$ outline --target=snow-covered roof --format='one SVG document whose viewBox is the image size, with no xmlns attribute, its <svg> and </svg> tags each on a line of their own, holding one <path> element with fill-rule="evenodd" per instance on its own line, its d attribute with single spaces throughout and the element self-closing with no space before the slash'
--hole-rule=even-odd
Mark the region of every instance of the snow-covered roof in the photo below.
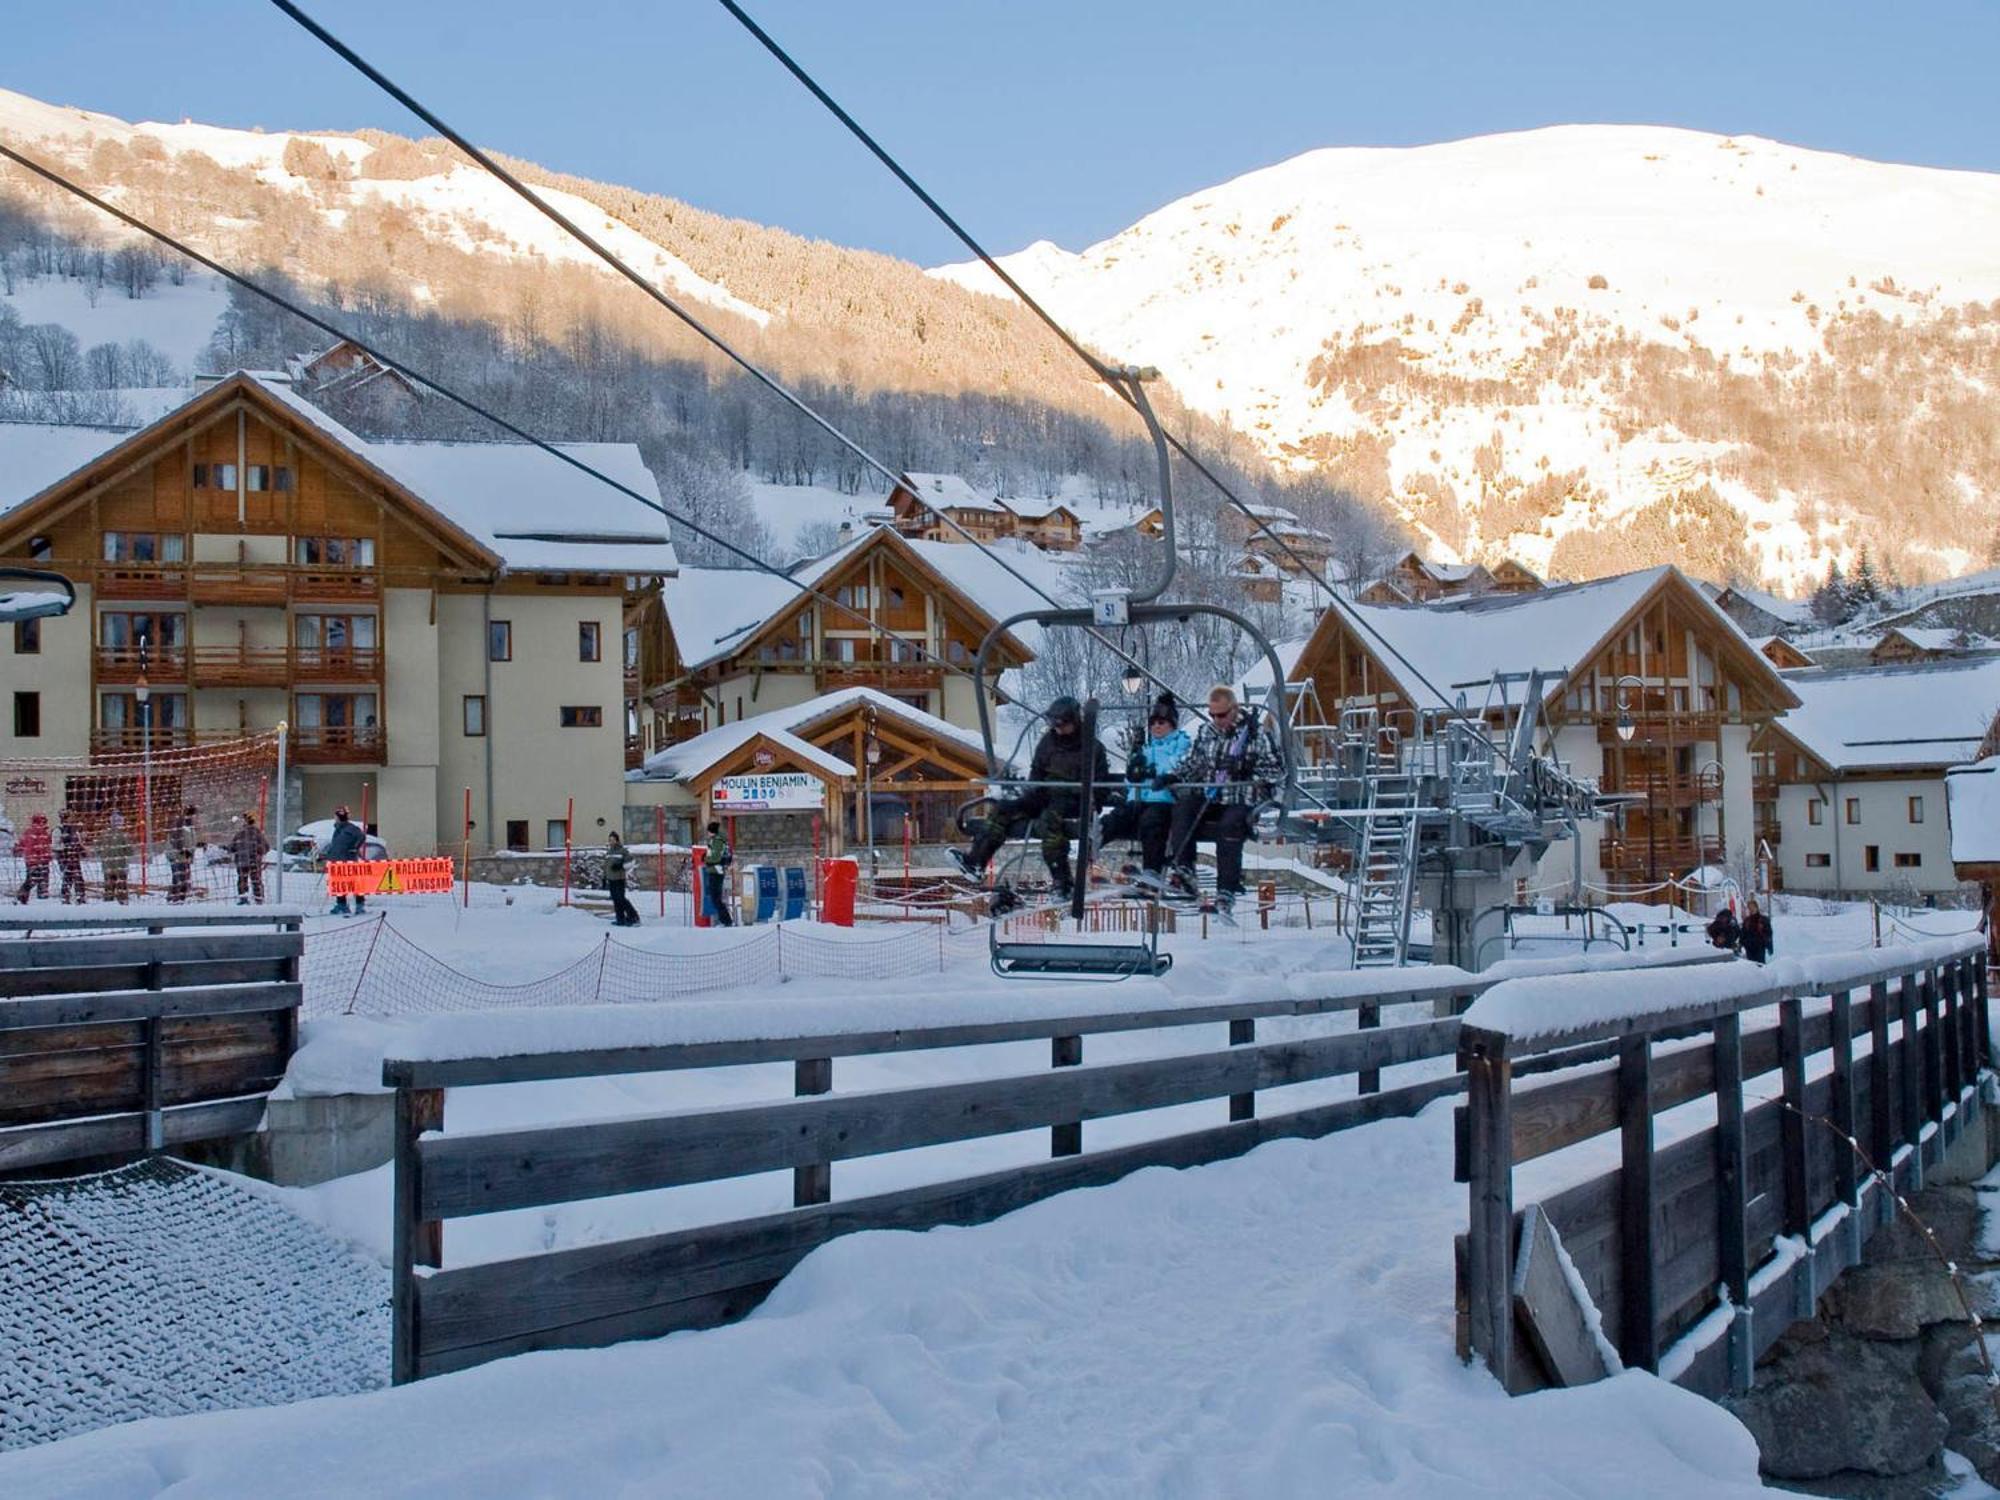
<svg viewBox="0 0 2000 1500">
<path fill-rule="evenodd" d="M 1716 592 L 1718 601 L 1726 594 L 1768 615 L 1789 624 L 1804 625 L 1813 623 L 1810 601 L 1788 599 L 1745 585 L 1730 585 Z"/>
<path fill-rule="evenodd" d="M 979 736 L 870 687 L 855 687 L 824 695 L 721 726 L 650 755 L 636 776 L 652 780 L 687 781 L 696 778 L 760 735 L 807 763 L 841 778 L 855 775 L 857 768 L 842 758 L 813 745 L 801 737 L 801 732 L 864 704 L 873 706 L 879 718 L 932 737 L 949 740 L 983 756 L 985 747 Z"/>
<path fill-rule="evenodd" d="M 1327 613 L 1343 619 L 1383 664 L 1405 697 L 1417 707 L 1451 707 L 1462 693 L 1477 707 L 1495 672 L 1566 672 L 1579 668 L 1626 615 L 1673 569 L 1663 566 L 1582 584 L 1555 587 L 1524 594 L 1492 594 L 1445 600 L 1421 608 L 1363 604 L 1335 597 Z"/>
<path fill-rule="evenodd" d="M 1876 644 L 1877 649 L 1891 640 L 1899 640 L 1916 650 L 1937 653 L 1945 653 L 1965 649 L 1975 649 L 1984 644 L 1983 638 L 1970 637 L 1961 645 L 1960 632 L 1949 628 L 1897 626 L 1886 630 Z"/>
<path fill-rule="evenodd" d="M 662 585 L 662 598 L 676 645 L 687 668 L 695 668 L 726 656 L 783 609 L 804 597 L 800 584 L 780 576 L 749 568 L 684 568 Z M 851 543 L 830 556 L 840 556 L 857 544 Z"/>
<path fill-rule="evenodd" d="M 1270 690 L 1271 675 L 1268 663 L 1262 656 L 1257 656 L 1246 668 L 1240 680 L 1240 689 L 1246 698 L 1260 697 Z M 1310 637 L 1273 643 L 1273 649 L 1278 658 L 1282 673 L 1288 679 L 1309 645 Z"/>
<path fill-rule="evenodd" d="M 970 510 L 1003 513 L 1012 510 L 1004 502 L 976 488 L 960 475 L 910 472 L 904 475 L 913 494 L 932 508 Z"/>
<path fill-rule="evenodd" d="M 2000 707 L 2000 657 L 1837 670 L 1812 669 L 1782 674 L 1802 703 L 1778 721 L 1780 728 L 1820 762 L 1836 772 L 1899 769 L 1938 770 L 1964 762 L 1974 754 Z"/>
<path fill-rule="evenodd" d="M 2000 754 L 1972 764 L 1953 767 L 1946 774 L 1952 858 L 1955 864 L 2000 864 Z"/>
<path fill-rule="evenodd" d="M 381 442 L 363 438 L 299 395 L 282 375 L 238 371 L 220 379 L 242 378 L 354 456 L 373 466 L 517 570 L 669 575 L 677 566 L 664 515 L 538 447 L 518 442 Z M 139 428 L 0 423 L 0 515 L 26 502 L 212 392 L 219 380 L 178 390 L 170 403 L 161 392 Z M 560 450 L 655 503 L 660 499 L 657 484 L 632 443 L 559 444 Z"/>
</svg>

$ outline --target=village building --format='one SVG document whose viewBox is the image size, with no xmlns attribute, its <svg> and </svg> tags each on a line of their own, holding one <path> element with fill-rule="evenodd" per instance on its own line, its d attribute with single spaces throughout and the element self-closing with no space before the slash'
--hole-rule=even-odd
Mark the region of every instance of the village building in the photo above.
<svg viewBox="0 0 2000 1500">
<path fill-rule="evenodd" d="M 969 673 L 981 642 L 1002 617 L 1046 603 L 1006 568 L 1033 568 L 1041 556 L 1020 542 L 997 543 L 993 551 L 907 538 L 891 526 L 876 526 L 786 576 L 741 569 L 684 568 L 635 608 L 627 650 L 638 666 L 635 708 L 642 757 L 705 733 L 850 688 L 869 688 L 922 714 L 969 731 L 979 722 Z M 1038 631 L 1026 625 L 998 639 L 988 665 L 994 678 L 1031 660 Z"/>
<path fill-rule="evenodd" d="M 236 372 L 200 386 L 138 430 L 0 423 L 0 561 L 54 567 L 76 583 L 77 605 L 66 618 L 41 621 L 31 640 L 0 635 L 7 703 L 0 712 L 0 756 L 75 758 L 228 741 L 287 722 L 292 773 L 285 804 L 295 824 L 366 804 L 392 850 L 413 854 L 460 848 L 469 789 L 476 848 L 558 846 L 572 805 L 578 830 L 617 826 L 622 803 L 626 685 L 618 642 L 628 611 L 677 569 L 653 479 L 633 444 L 566 444 L 563 451 L 634 492 L 629 496 L 532 445 L 364 440 L 301 397 L 283 377 Z"/>
<path fill-rule="evenodd" d="M 1536 592 L 1546 586 L 1542 578 L 1512 558 L 1503 558 L 1491 566 L 1479 563 L 1450 564 L 1429 560 L 1413 550 L 1403 554 L 1384 574 L 1366 584 L 1356 596 L 1360 603 L 1389 605 L 1434 603 L 1439 600 L 1494 593 L 1517 594 Z"/>
<path fill-rule="evenodd" d="M 1253 552 L 1246 552 L 1229 568 L 1228 577 L 1241 591 L 1243 598 L 1251 603 L 1276 604 L 1282 602 L 1286 572 L 1276 564 Z"/>
<path fill-rule="evenodd" d="M 1753 638 L 1792 634 L 1812 629 L 1815 623 L 1809 601 L 1787 599 L 1746 585 L 1734 584 L 1723 586 L 1704 582 L 1699 585 L 1723 612 Z"/>
<path fill-rule="evenodd" d="M 421 399 L 419 389 L 400 373 L 351 340 L 343 339 L 326 348 L 290 358 L 285 363 L 285 374 L 294 390 L 318 404 L 335 403 L 342 412 L 385 422 L 409 415 Z"/>
<path fill-rule="evenodd" d="M 1752 637 L 1752 644 L 1770 661 L 1781 670 L 1796 670 L 1810 668 L 1817 665 L 1813 657 L 1782 635 Z"/>
<path fill-rule="evenodd" d="M 1985 913 L 1989 963 L 2000 964 L 2000 890 L 2000 712 L 1995 718 L 1980 748 L 1980 760 L 1953 768 L 1946 773 L 1947 802 L 1951 831 L 1951 857 L 1957 879 L 1979 886 L 1981 910 Z"/>
<path fill-rule="evenodd" d="M 987 767 L 981 737 L 873 687 L 848 687 L 733 721 L 652 753 L 627 780 L 627 825 L 634 835 L 649 838 L 660 824 L 671 841 L 687 842 L 713 818 L 727 822 L 737 854 L 822 852 L 940 842 L 954 838 L 957 809 L 982 793 Z"/>
<path fill-rule="evenodd" d="M 1870 664 L 1887 665 L 1927 662 L 1965 656 L 1989 649 L 1992 645 L 1985 638 L 1946 628 L 1909 626 L 1894 626 L 1884 631 L 1868 653 Z"/>
<path fill-rule="evenodd" d="M 1761 803 L 1769 810 L 1765 831 L 1784 890 L 1850 896 L 1913 892 L 1928 897 L 1955 891 L 1946 772 L 1974 757 L 2000 703 L 2000 657 L 1881 667 L 1799 672 L 1785 677 L 1800 705 L 1767 727 L 1759 742 Z"/>
<path fill-rule="evenodd" d="M 1516 722 L 1527 688 L 1519 673 L 1543 672 L 1541 710 L 1550 731 L 1545 749 L 1625 802 L 1615 817 L 1580 827 L 1576 849 L 1558 845 L 1545 857 L 1542 881 L 1566 885 L 1576 872 L 1594 890 L 1625 889 L 1657 900 L 1659 883 L 1751 846 L 1753 832 L 1751 742 L 1758 730 L 1798 701 L 1775 669 L 1688 578 L 1669 566 L 1583 584 L 1442 600 L 1422 609 L 1334 600 L 1288 673 L 1295 697 L 1333 725 L 1343 710 L 1374 708 L 1384 726 L 1409 735 L 1419 716 L 1464 709 L 1497 729 Z"/>
<path fill-rule="evenodd" d="M 935 542 L 987 542 L 1014 537 L 1049 551 L 1070 552 L 1083 545 L 1083 521 L 1075 511 L 1060 502 L 1008 499 L 979 489 L 958 475 L 907 473 L 888 496 L 887 507 L 898 530 L 908 537 Z"/>
</svg>

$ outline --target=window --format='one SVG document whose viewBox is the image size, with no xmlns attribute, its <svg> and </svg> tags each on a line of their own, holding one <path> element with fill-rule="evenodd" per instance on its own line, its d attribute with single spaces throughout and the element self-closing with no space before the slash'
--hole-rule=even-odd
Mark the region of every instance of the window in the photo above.
<svg viewBox="0 0 2000 1500">
<path fill-rule="evenodd" d="M 578 648 L 580 661 L 593 663 L 601 661 L 601 627 L 597 621 L 583 621 L 578 624 Z"/>
<path fill-rule="evenodd" d="M 1897 852 L 1894 857 L 1895 868 L 1904 869 L 1920 868 L 1922 864 L 1921 852 Z"/>
<path fill-rule="evenodd" d="M 186 616 L 179 613 L 152 614 L 144 612 L 106 611 L 100 616 L 100 645 L 118 650 L 134 652 L 144 643 L 155 653 L 178 650 L 185 644 Z"/>
<path fill-rule="evenodd" d="M 283 466 L 260 465 L 249 465 L 246 470 L 246 489 L 251 492 L 264 492 L 269 491 L 284 492 L 290 489 L 290 470 Z"/>
<path fill-rule="evenodd" d="M 18 655 L 28 655 L 41 654 L 41 620 L 32 618 L 15 622 L 13 634 L 13 650 Z"/>
<path fill-rule="evenodd" d="M 568 840 L 568 824 L 565 818 L 551 818 L 546 821 L 546 832 L 545 847 L 552 850 L 564 848 Z"/>
<path fill-rule="evenodd" d="M 603 710 L 601 706 L 591 705 L 564 706 L 559 709 L 560 725 L 565 728 L 595 728 L 603 726 Z"/>
<path fill-rule="evenodd" d="M 1825 805 L 1823 799 L 1813 798 L 1808 801 L 1807 808 L 1809 825 L 1817 826 L 1822 825 Z"/>
<path fill-rule="evenodd" d="M 1860 805 L 1858 797 L 1847 797 L 1844 804 L 1844 820 L 1849 826 L 1858 825 L 1861 820 L 1860 815 Z"/>
<path fill-rule="evenodd" d="M 53 546 L 52 539 L 44 535 L 31 537 L 29 544 L 29 554 L 31 561 L 41 562 L 50 560 L 53 555 Z"/>
<path fill-rule="evenodd" d="M 482 737 L 487 733 L 486 720 L 486 699 L 484 695 L 465 695 L 462 701 L 463 733 L 469 737 Z"/>
<path fill-rule="evenodd" d="M 1830 864 L 1830 856 L 1826 853 L 1808 853 L 1805 859 L 1806 867 L 1811 868 L 1828 868 Z"/>
<path fill-rule="evenodd" d="M 1864 847 L 1864 869 L 1869 872 L 1877 872 L 1881 869 L 1880 850 L 1879 846 L 1869 845 Z"/>
<path fill-rule="evenodd" d="M 627 628 L 623 634 L 623 663 L 627 671 L 637 671 L 640 665 L 640 647 L 639 632 L 634 628 Z"/>
<path fill-rule="evenodd" d="M 489 660 L 495 662 L 507 662 L 513 660 L 512 649 L 511 622 L 504 620 L 491 620 L 488 626 L 489 638 L 488 642 Z"/>
<path fill-rule="evenodd" d="M 303 537 L 296 538 L 295 559 L 299 565 L 345 567 L 373 567 L 375 560 L 374 540 L 369 538 L 323 537 Z"/>
<path fill-rule="evenodd" d="M 41 733 L 41 714 L 40 693 L 35 691 L 16 691 L 13 696 L 13 732 L 16 737 L 23 738 L 39 737 Z"/>
<path fill-rule="evenodd" d="M 1908 797 L 1908 807 L 1907 811 L 1908 821 L 1912 824 L 1920 824 L 1924 822 L 1924 804 L 1922 795 L 1913 795 Z"/>
<path fill-rule="evenodd" d="M 193 466 L 193 487 L 197 489 L 209 488 L 228 491 L 237 488 L 237 471 L 234 463 L 198 463 Z M 249 473 L 255 473 L 256 469 L 251 469 Z"/>
<path fill-rule="evenodd" d="M 105 532 L 103 540 L 105 561 L 143 563 L 183 561 L 185 556 L 185 538 L 180 533 L 166 534 L 123 532 Z"/>
<path fill-rule="evenodd" d="M 528 822 L 523 819 L 511 819 L 506 821 L 506 847 L 511 851 L 525 852 L 528 848 Z"/>
</svg>

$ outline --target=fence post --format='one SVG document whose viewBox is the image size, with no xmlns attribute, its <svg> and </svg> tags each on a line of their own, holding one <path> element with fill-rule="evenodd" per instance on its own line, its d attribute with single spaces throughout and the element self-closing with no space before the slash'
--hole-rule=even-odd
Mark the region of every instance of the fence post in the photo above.
<svg viewBox="0 0 2000 1500">
<path fill-rule="evenodd" d="M 656 883 L 658 894 L 659 916 L 664 919 L 666 914 L 667 873 L 666 858 L 666 843 L 664 833 L 664 805 L 656 806 L 655 830 L 656 868 Z"/>
<path fill-rule="evenodd" d="M 1808 1241 L 1812 1218 L 1811 1213 L 1802 999 L 1789 993 L 1779 1000 L 1779 1043 L 1783 1106 L 1780 1113 L 1782 1204 L 1782 1233 Z M 1816 1301 L 1813 1255 L 1802 1254 L 1793 1269 L 1797 1316 L 1811 1318 Z"/>
<path fill-rule="evenodd" d="M 1729 1386 L 1734 1395 L 1749 1391 L 1754 1379 L 1753 1315 L 1749 1293 L 1749 1249 L 1747 1235 L 1747 1151 L 1745 1138 L 1740 1015 L 1731 1014 L 1718 1018 L 1714 1030 L 1714 1080 L 1717 1103 L 1717 1196 L 1720 1278 L 1735 1311 L 1728 1333 L 1727 1358 Z"/>
<path fill-rule="evenodd" d="M 1916 973 L 1906 973 L 1898 980 L 1902 1034 L 1898 1063 L 1903 1114 L 1903 1140 L 1910 1148 L 1910 1189 L 1922 1187 L 1923 1173 L 1921 1134 L 1923 1119 L 1921 1084 L 1922 1059 L 1916 1020 L 1918 1005 Z"/>
<path fill-rule="evenodd" d="M 1886 981 L 1875 981 L 1870 988 L 1870 1033 L 1871 1037 L 1870 1080 L 1871 1121 L 1870 1148 L 1873 1159 L 1886 1171 L 1891 1167 L 1896 1140 L 1892 1069 L 1888 1031 L 1890 992 Z M 1895 1210 L 1890 1196 L 1884 1193 L 1881 1209 L 1884 1223 Z"/>
<path fill-rule="evenodd" d="M 572 877 L 573 827 L 574 800 L 572 796 L 566 803 L 566 814 L 564 822 L 564 848 L 562 905 L 567 908 L 570 904 Z"/>
<path fill-rule="evenodd" d="M 1940 1016 L 1943 1029 L 1940 1040 L 1943 1056 L 1944 1102 L 1953 1105 L 1963 1092 L 1964 1076 L 1960 1059 L 1962 1026 L 1958 994 L 1958 968 L 1956 960 L 1949 960 L 1939 966 Z"/>
<path fill-rule="evenodd" d="M 1051 1157 L 1062 1157 L 1080 1154 L 1082 1150 L 1082 1125 L 1079 1121 L 1052 1125 L 1051 1130 Z M 1058 1068 L 1081 1065 L 1082 1059 L 1082 1037 L 1078 1035 L 1053 1037 L 1051 1043 L 1051 1067 Z"/>
<path fill-rule="evenodd" d="M 401 1385 L 417 1379 L 418 1319 L 414 1282 L 416 1266 L 438 1267 L 442 1262 L 442 1223 L 419 1220 L 418 1140 L 425 1131 L 442 1129 L 444 1116 L 444 1091 L 400 1086 L 396 1090 L 393 1151 L 392 1382 Z"/>
<path fill-rule="evenodd" d="M 1857 1160 L 1849 1142 L 1857 1138 L 1853 1044 L 1852 992 L 1843 989 L 1832 993 L 1830 1015 L 1832 1066 L 1832 1120 L 1840 1139 L 1833 1143 L 1833 1180 L 1837 1199 L 1850 1206 L 1849 1223 L 1859 1230 L 1859 1176 Z M 1858 1239 L 1852 1247 L 1858 1252 Z"/>
<path fill-rule="evenodd" d="M 161 1017 L 153 1013 L 142 1022 L 143 1048 L 143 1093 L 145 1148 L 150 1155 L 164 1150 L 164 1124 L 162 1110 L 162 1074 Z M 162 964 L 157 954 L 146 965 L 146 987 L 149 992 L 160 992 L 163 987 Z"/>
<path fill-rule="evenodd" d="M 1929 1121 L 1940 1121 L 1945 1096 L 1944 1058 L 1940 1025 L 1938 971 L 1928 966 L 1923 970 L 1922 991 L 1924 1016 L 1925 1118 Z"/>
<path fill-rule="evenodd" d="M 600 962 L 593 994 L 593 1000 L 601 1000 L 605 971 L 608 964 L 608 956 L 611 943 L 610 935 L 606 933 L 600 948 Z"/>
<path fill-rule="evenodd" d="M 1656 1192 L 1654 1178 L 1650 1038 L 1641 1034 L 1620 1041 L 1616 1079 L 1616 1094 L 1621 1144 L 1621 1169 L 1619 1186 L 1621 1311 L 1620 1355 L 1627 1366 L 1658 1373 L 1658 1305 L 1653 1238 Z"/>
<path fill-rule="evenodd" d="M 1380 1028 L 1381 1008 L 1379 1001 L 1367 1001 L 1360 1004 L 1357 1010 L 1357 1030 L 1367 1030 Z M 1364 1095 L 1378 1093 L 1381 1086 L 1380 1068 L 1364 1068 L 1357 1072 L 1357 1093 Z"/>
<path fill-rule="evenodd" d="M 831 1162 L 817 1162 L 794 1166 L 794 1206 L 801 1207 L 830 1202 Z M 795 1060 L 795 1096 L 806 1097 L 828 1094 L 832 1086 L 832 1058 Z"/>
<path fill-rule="evenodd" d="M 365 978 L 383 927 L 386 922 L 386 910 L 377 914 L 374 927 L 346 1009 L 346 1014 L 353 1014 L 363 988 Z"/>
<path fill-rule="evenodd" d="M 1253 1090 L 1229 1096 L 1228 1116 L 1231 1123 L 1255 1118 L 1255 1092 Z M 1254 1044 L 1256 1037 L 1256 1023 L 1254 1017 L 1233 1019 L 1229 1022 L 1228 1043 L 1232 1047 Z"/>
<path fill-rule="evenodd" d="M 1989 1009 L 1989 993 L 1992 972 L 1984 952 L 1970 959 L 1975 978 L 1976 1000 L 1975 1014 L 1976 1058 L 1981 1065 L 1991 1066 L 1993 1061 Z"/>
<path fill-rule="evenodd" d="M 1511 1103 L 1511 1062 L 1504 1054 L 1504 1038 L 1471 1040 L 1460 1052 L 1467 1073 L 1469 1216 L 1467 1264 L 1470 1346 L 1481 1357 L 1505 1390 L 1512 1388 L 1514 1329 L 1512 1282 L 1514 1239 Z"/>
</svg>

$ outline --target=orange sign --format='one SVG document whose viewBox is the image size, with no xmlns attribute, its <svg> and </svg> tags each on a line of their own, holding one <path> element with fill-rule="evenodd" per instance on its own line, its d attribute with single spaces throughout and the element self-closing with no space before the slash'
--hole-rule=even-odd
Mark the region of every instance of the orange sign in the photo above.
<svg viewBox="0 0 2000 1500">
<path fill-rule="evenodd" d="M 379 861 L 348 861 L 329 863 L 326 867 L 329 895 L 337 897 L 352 896 L 371 896 L 402 893 L 421 894 L 451 893 L 454 887 L 454 865 L 450 856 Z"/>
</svg>

